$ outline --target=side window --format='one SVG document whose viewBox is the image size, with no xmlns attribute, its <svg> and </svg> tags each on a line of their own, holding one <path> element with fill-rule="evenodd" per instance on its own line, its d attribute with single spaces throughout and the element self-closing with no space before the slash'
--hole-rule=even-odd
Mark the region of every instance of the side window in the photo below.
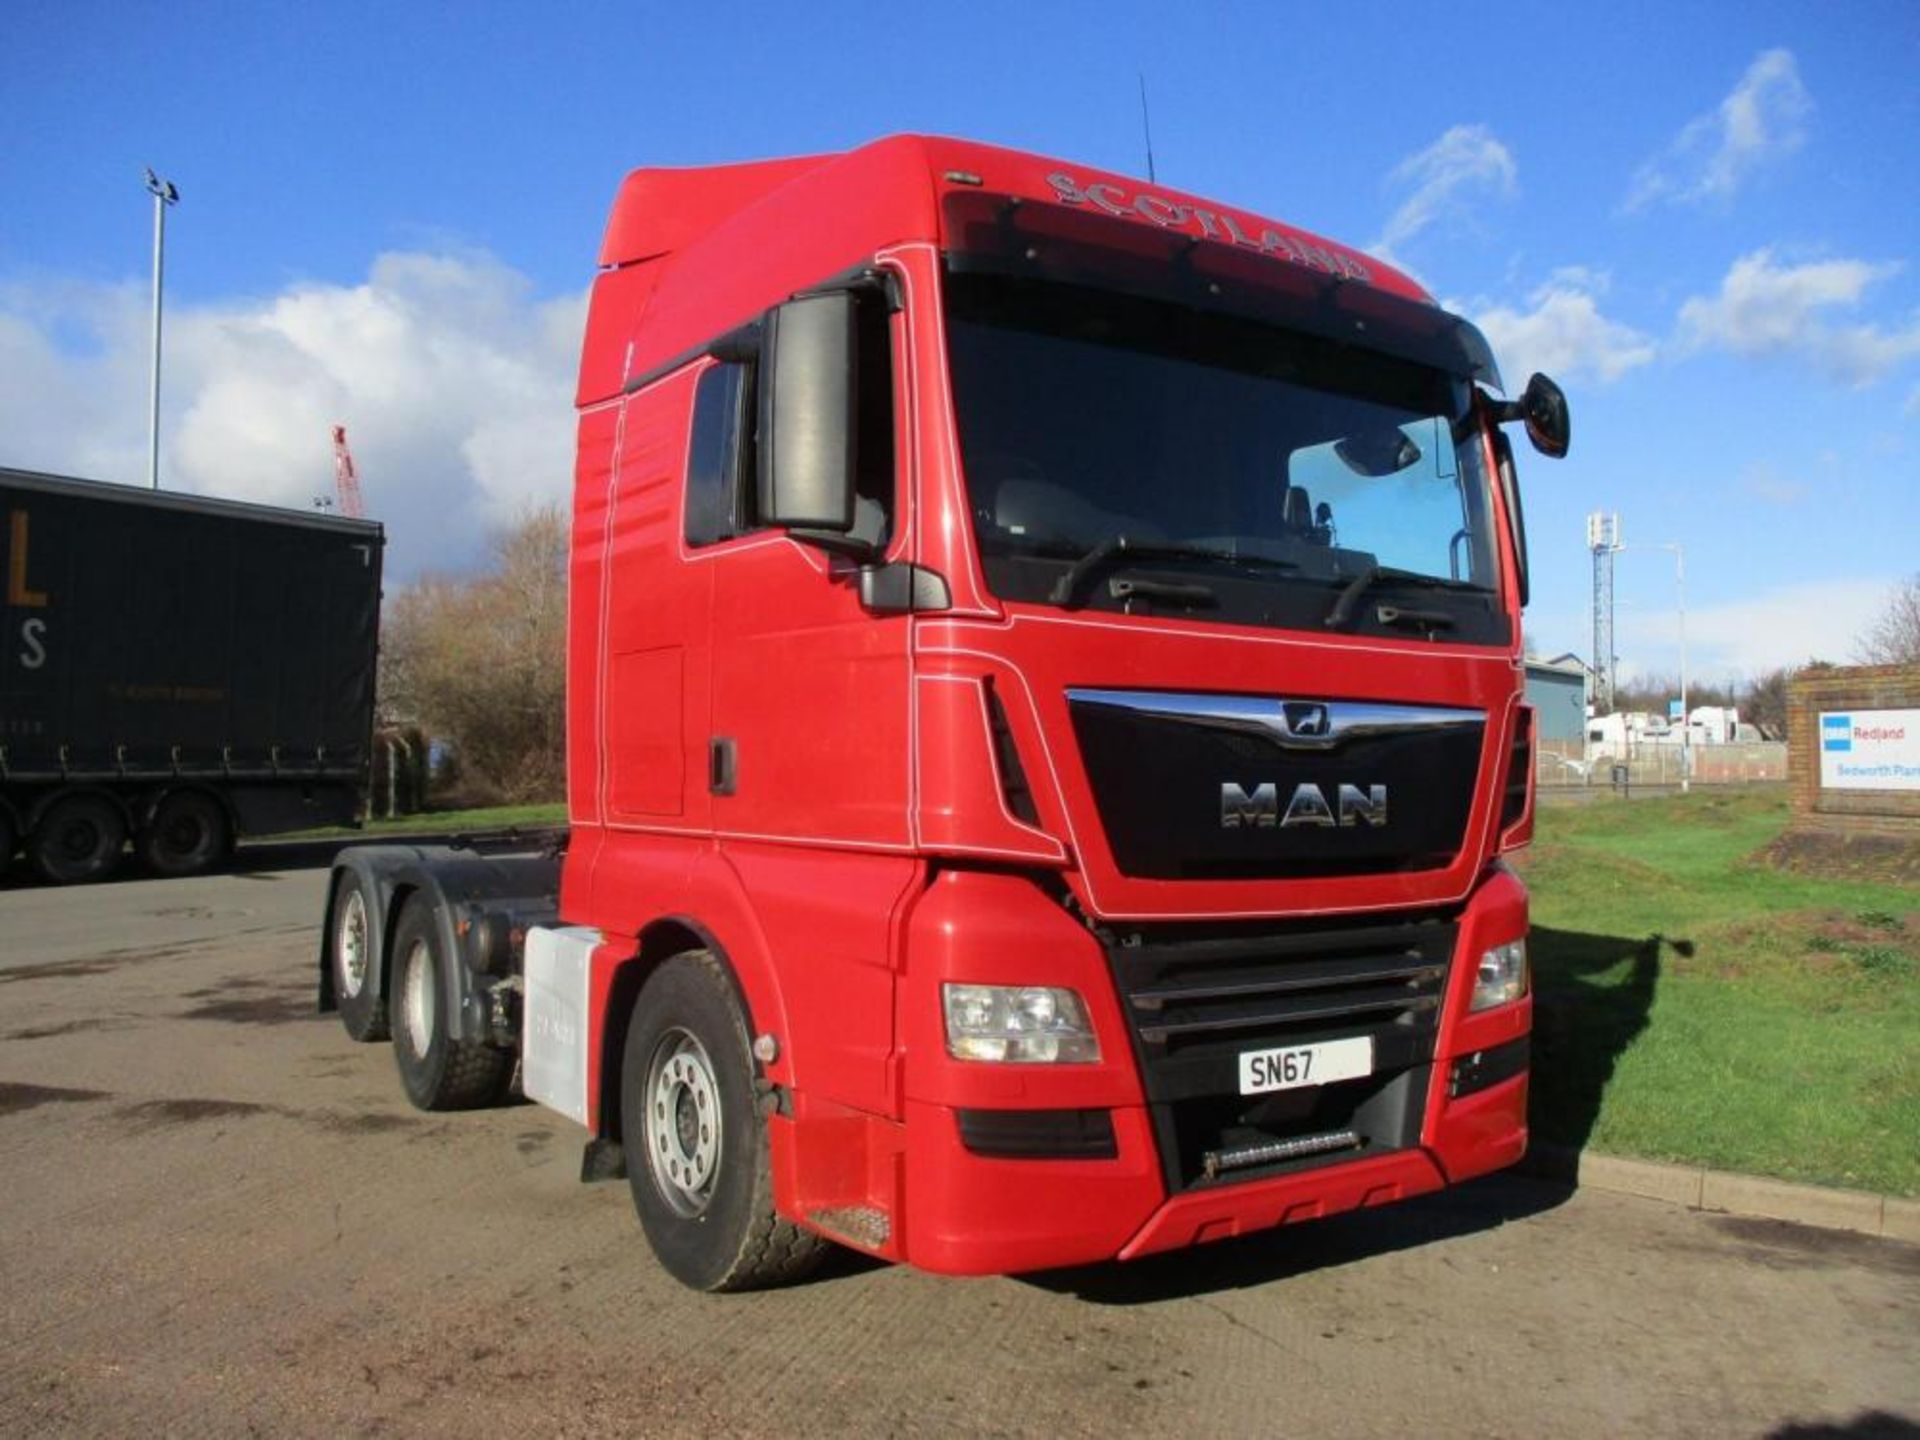
<svg viewBox="0 0 1920 1440">
<path fill-rule="evenodd" d="M 709 367 L 700 377 L 695 398 L 686 486 L 685 533 L 689 545 L 702 546 L 729 539 L 752 528 L 747 515 L 752 442 L 745 423 L 751 391 L 751 366 L 739 363 L 719 363 Z"/>
<path fill-rule="evenodd" d="M 695 394 L 686 484 L 685 537 L 695 547 L 714 544 L 760 528 L 753 515 L 756 490 L 755 422 L 757 414 L 756 365 L 745 362 L 719 362 L 703 371 Z M 888 306 L 877 296 L 861 296 L 856 308 L 855 436 L 856 478 L 855 535 L 883 548 L 892 532 L 895 479 L 895 420 L 891 326 Z"/>
</svg>

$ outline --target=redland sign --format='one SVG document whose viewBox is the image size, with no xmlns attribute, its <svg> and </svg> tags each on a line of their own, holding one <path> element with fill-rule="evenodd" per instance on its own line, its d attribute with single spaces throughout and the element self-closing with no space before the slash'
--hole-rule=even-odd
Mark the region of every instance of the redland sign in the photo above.
<svg viewBox="0 0 1920 1440">
<path fill-rule="evenodd" d="M 1823 789 L 1920 790 L 1920 709 L 1824 712 L 1819 713 L 1820 754 L 1820 783 Z"/>
</svg>

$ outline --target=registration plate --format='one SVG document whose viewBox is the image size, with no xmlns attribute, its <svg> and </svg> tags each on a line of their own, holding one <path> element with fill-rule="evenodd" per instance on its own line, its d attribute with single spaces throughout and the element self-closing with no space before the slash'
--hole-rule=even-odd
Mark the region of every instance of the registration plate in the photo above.
<svg viewBox="0 0 1920 1440">
<path fill-rule="evenodd" d="M 1298 1046 L 1243 1052 L 1239 1057 L 1239 1092 L 1243 1095 L 1314 1086 L 1363 1077 L 1373 1072 L 1373 1038 L 1363 1036 Z"/>
</svg>

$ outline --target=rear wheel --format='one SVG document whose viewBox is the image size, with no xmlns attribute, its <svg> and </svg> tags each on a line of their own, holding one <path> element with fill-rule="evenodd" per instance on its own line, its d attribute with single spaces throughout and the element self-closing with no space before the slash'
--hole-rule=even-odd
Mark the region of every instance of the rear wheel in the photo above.
<svg viewBox="0 0 1920 1440">
<path fill-rule="evenodd" d="M 345 1032 L 355 1041 L 368 1042 L 389 1038 L 387 1000 L 381 995 L 374 960 L 372 909 L 364 878 L 349 869 L 340 876 L 334 902 L 329 950 L 335 1000 Z"/>
<path fill-rule="evenodd" d="M 779 1217 L 774 1210 L 767 1132 L 755 1101 L 753 1068 L 745 1020 L 727 977 L 713 955 L 700 950 L 664 962 L 638 996 L 623 1058 L 621 1118 L 630 1187 L 648 1241 L 666 1269 L 688 1287 L 708 1291 L 746 1290 L 790 1282 L 812 1271 L 827 1248 L 826 1242 Z"/>
<path fill-rule="evenodd" d="M 119 865 L 127 834 L 124 819 L 116 806 L 99 795 L 70 795 L 55 802 L 38 821 L 29 842 L 29 852 L 37 870 L 47 881 L 57 884 L 86 883 L 104 878 Z"/>
<path fill-rule="evenodd" d="M 388 1010 L 394 1050 L 403 1087 L 416 1108 L 432 1111 L 478 1108 L 497 1101 L 510 1078 L 513 1054 L 484 1043 L 451 1039 L 445 1009 L 445 968 L 452 960 L 445 952 L 431 905 L 416 899 L 407 902 L 395 931 Z"/>
<path fill-rule="evenodd" d="M 152 822 L 139 838 L 139 852 L 146 867 L 158 876 L 173 877 L 200 874 L 218 864 L 229 851 L 230 833 L 225 813 L 214 799 L 202 792 L 182 791 L 166 795 L 156 810 Z"/>
</svg>

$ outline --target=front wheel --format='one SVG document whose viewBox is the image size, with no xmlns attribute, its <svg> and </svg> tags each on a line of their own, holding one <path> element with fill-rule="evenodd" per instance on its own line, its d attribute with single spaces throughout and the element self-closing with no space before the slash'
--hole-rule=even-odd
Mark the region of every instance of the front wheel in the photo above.
<svg viewBox="0 0 1920 1440">
<path fill-rule="evenodd" d="M 394 937 L 392 977 L 388 1005 L 394 1052 L 403 1087 L 415 1107 L 429 1111 L 469 1109 L 489 1105 L 500 1097 L 512 1072 L 513 1054 L 481 1042 L 453 1039 L 447 1031 L 445 967 L 450 964 L 431 905 L 411 899 L 403 909 Z"/>
<path fill-rule="evenodd" d="M 621 1123 L 632 1197 L 651 1246 L 669 1273 L 691 1288 L 706 1291 L 747 1290 L 790 1282 L 812 1271 L 825 1251 L 826 1242 L 780 1218 L 774 1210 L 767 1133 L 755 1100 L 753 1067 L 744 1017 L 725 974 L 712 954 L 698 950 L 667 960 L 648 981 L 636 1001 L 622 1065 Z"/>
</svg>

